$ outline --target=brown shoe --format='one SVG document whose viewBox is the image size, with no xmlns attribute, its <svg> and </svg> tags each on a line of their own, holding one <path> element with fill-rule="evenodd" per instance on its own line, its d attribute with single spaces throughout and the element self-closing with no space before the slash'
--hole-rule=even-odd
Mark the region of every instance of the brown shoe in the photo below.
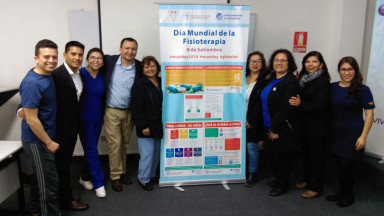
<svg viewBox="0 0 384 216">
<path fill-rule="evenodd" d="M 317 197 L 319 194 L 320 193 L 315 191 L 309 190 L 305 190 L 301 195 L 301 197 L 305 198 L 310 199 Z"/>
<path fill-rule="evenodd" d="M 72 201 L 68 207 L 67 209 L 73 211 L 80 211 L 87 210 L 89 207 L 89 205 L 79 201 Z"/>
<path fill-rule="evenodd" d="M 127 174 L 125 174 L 121 175 L 121 179 L 120 177 L 121 183 L 128 185 L 132 184 L 132 182 L 130 178 L 129 178 Z"/>
<path fill-rule="evenodd" d="M 307 183 L 305 182 L 301 182 L 299 183 L 298 183 L 294 186 L 298 189 L 304 189 L 307 185 Z"/>
<path fill-rule="evenodd" d="M 112 189 L 117 192 L 121 192 L 123 189 L 122 185 L 120 181 L 120 179 L 115 179 L 117 180 L 111 180 Z"/>
</svg>

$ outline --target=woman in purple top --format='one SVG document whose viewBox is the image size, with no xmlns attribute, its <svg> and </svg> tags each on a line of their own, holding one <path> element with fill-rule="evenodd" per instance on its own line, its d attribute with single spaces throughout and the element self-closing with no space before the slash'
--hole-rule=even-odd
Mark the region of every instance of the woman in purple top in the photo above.
<svg viewBox="0 0 384 216">
<path fill-rule="evenodd" d="M 363 79 L 357 61 L 352 57 L 348 56 L 343 58 L 339 61 L 338 70 L 340 75 L 341 81 L 332 83 L 331 88 L 332 133 L 331 140 L 331 153 L 335 155 L 338 169 L 339 190 L 337 194 L 328 196 L 327 195 L 326 200 L 331 201 L 337 201 L 337 205 L 341 207 L 347 207 L 354 203 L 353 189 L 354 187 L 354 171 L 356 162 L 363 154 L 368 134 L 373 123 L 374 113 L 373 109 L 375 108 L 372 94 L 369 88 L 361 83 Z M 363 118 L 363 110 L 365 117 L 365 122 Z"/>
<path fill-rule="evenodd" d="M 88 65 L 84 68 L 81 68 L 80 72 L 84 79 L 84 83 L 82 95 L 80 101 L 80 116 L 81 120 L 80 127 L 80 139 L 83 146 L 85 156 L 87 160 L 88 169 L 85 170 L 81 176 L 79 183 L 89 190 L 95 188 L 97 198 L 98 197 L 106 197 L 106 192 L 104 186 L 104 179 L 103 172 L 100 166 L 97 146 L 102 127 L 102 98 L 104 91 L 103 78 L 101 73 L 98 72 L 103 63 L 103 52 L 98 48 L 93 48 L 88 52 L 86 60 Z"/>
</svg>

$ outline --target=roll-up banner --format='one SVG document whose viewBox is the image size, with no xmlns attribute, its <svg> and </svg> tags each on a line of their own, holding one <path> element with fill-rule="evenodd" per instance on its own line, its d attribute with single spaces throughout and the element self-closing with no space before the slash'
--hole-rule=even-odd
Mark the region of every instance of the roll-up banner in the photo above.
<svg viewBox="0 0 384 216">
<path fill-rule="evenodd" d="M 384 99 L 383 95 L 384 91 L 384 44 L 383 40 L 384 36 L 384 0 L 377 0 L 376 3 L 373 32 L 369 65 L 367 79 L 367 84 L 370 88 L 374 97 L 376 107 L 374 111 L 375 113 L 374 122 L 368 137 L 367 139 L 366 152 L 368 155 L 379 158 L 384 159 Z"/>
<path fill-rule="evenodd" d="M 176 5 L 160 4 L 159 9 L 162 89 L 164 93 L 163 106 L 163 117 L 164 137 L 162 141 L 160 169 L 160 186 L 172 186 L 244 182 L 245 176 L 245 103 L 245 76 L 250 6 L 216 5 Z"/>
</svg>

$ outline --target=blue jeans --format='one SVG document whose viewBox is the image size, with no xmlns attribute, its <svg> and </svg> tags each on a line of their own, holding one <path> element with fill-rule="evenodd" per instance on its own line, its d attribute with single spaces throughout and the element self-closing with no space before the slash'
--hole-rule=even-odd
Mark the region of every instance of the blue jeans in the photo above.
<svg viewBox="0 0 384 216">
<path fill-rule="evenodd" d="M 248 142 L 246 143 L 247 149 L 248 169 L 248 172 L 251 173 L 256 173 L 258 168 L 259 157 L 259 153 L 258 142 Z"/>
<path fill-rule="evenodd" d="M 147 138 L 143 138 L 139 137 L 138 140 L 138 145 L 140 156 L 139 164 L 138 177 L 140 183 L 145 184 L 149 182 L 151 178 L 156 176 L 156 169 L 159 163 L 160 157 L 160 140 L 162 139 Z"/>
<path fill-rule="evenodd" d="M 38 192 L 38 196 L 31 196 L 39 200 L 32 200 L 32 213 L 39 213 L 44 216 L 49 215 L 61 215 L 58 202 L 58 193 L 59 181 L 57 172 L 55 164 L 55 159 L 54 154 L 50 152 L 47 148 L 45 144 L 41 143 L 32 143 L 22 142 L 23 148 L 27 155 L 28 159 L 32 164 L 33 172 L 32 178 L 35 178 L 31 182 L 31 192 Z M 39 207 L 33 205 L 39 203 L 40 203 L 40 209 L 38 210 Z"/>
</svg>

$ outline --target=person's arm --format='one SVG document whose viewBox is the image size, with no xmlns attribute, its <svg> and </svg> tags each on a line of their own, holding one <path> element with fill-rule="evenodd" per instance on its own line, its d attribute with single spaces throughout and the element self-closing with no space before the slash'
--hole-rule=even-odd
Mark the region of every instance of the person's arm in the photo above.
<svg viewBox="0 0 384 216">
<path fill-rule="evenodd" d="M 134 83 L 134 84 L 131 91 L 131 106 L 132 118 L 135 124 L 136 128 L 136 130 L 141 130 L 142 134 L 145 136 L 150 136 L 149 122 L 147 120 L 145 110 L 145 99 L 146 95 L 144 94 L 144 90 L 140 84 L 138 83 Z"/>
<path fill-rule="evenodd" d="M 364 110 L 365 114 L 365 120 L 364 127 L 362 133 L 356 142 L 356 150 L 358 151 L 366 147 L 366 140 L 369 132 L 372 126 L 374 117 L 374 110 L 372 109 L 366 109 Z"/>
<path fill-rule="evenodd" d="M 23 108 L 23 110 L 25 114 L 25 118 L 27 123 L 30 127 L 33 132 L 47 147 L 50 152 L 54 153 L 58 150 L 59 146 L 59 144 L 55 142 L 49 137 L 44 128 L 41 122 L 38 117 L 38 108 Z"/>
</svg>

